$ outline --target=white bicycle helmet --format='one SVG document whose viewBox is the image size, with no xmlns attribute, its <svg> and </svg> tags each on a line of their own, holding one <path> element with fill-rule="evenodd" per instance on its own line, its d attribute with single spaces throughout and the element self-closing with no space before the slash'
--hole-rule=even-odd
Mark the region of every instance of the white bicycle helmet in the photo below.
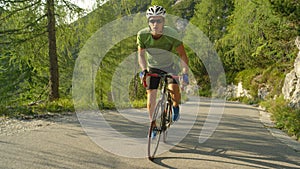
<svg viewBox="0 0 300 169">
<path fill-rule="evenodd" d="M 146 13 L 147 20 L 148 19 L 150 18 L 148 17 L 155 16 L 161 16 L 165 18 L 166 14 L 166 10 L 161 6 L 153 5 L 155 6 L 149 7 L 149 8 Z"/>
</svg>

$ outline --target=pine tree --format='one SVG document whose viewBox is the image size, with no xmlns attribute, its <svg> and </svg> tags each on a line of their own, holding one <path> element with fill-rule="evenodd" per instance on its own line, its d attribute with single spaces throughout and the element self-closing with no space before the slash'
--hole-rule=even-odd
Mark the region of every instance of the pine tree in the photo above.
<svg viewBox="0 0 300 169">
<path fill-rule="evenodd" d="M 68 23 L 68 19 L 66 15 L 70 17 L 79 16 L 83 10 L 68 1 L 62 1 L 60 2 L 49 0 L 45 2 L 37 0 L 31 1 L 27 0 L 23 1 L 11 0 L 3 4 L 3 11 L 0 18 L 1 22 L 0 26 L 1 28 L 0 34 L 3 38 L 0 39 L 0 44 L 5 46 L 5 51 L 1 52 L 1 58 L 9 58 L 8 62 L 1 63 L 4 67 L 8 67 L 7 63 L 13 65 L 12 67 L 16 69 L 15 72 L 22 72 L 17 79 L 21 80 L 13 86 L 19 90 L 15 91 L 7 89 L 6 93 L 11 93 L 10 95 L 16 99 L 13 100 L 27 100 L 35 101 L 36 99 L 40 99 L 41 95 L 45 95 L 44 91 L 48 89 L 48 84 L 50 81 L 49 99 L 52 100 L 59 98 L 59 84 L 58 65 L 60 52 L 67 48 L 56 48 L 55 46 L 57 34 L 64 36 L 65 35 L 59 33 L 58 24 L 61 29 Z M 4 80 L 13 81 L 12 77 L 8 77 Z M 10 72 L 2 71 L 1 74 L 5 75 Z M 53 19 L 56 15 L 57 20 Z M 44 80 L 49 78 L 48 82 Z"/>
<path fill-rule="evenodd" d="M 222 1 L 216 0 L 204 0 L 202 1 L 196 5 L 194 15 L 191 21 L 194 25 L 198 26 L 200 30 L 204 32 L 209 38 L 213 43 L 222 37 L 225 33 L 228 22 L 228 18 L 231 13 L 232 8 L 232 4 L 231 0 L 226 0 Z"/>
</svg>

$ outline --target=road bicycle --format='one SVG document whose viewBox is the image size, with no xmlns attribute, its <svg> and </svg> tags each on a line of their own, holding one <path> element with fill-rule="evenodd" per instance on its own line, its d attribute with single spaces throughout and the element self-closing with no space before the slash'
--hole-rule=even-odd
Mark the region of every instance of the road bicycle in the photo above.
<svg viewBox="0 0 300 169">
<path fill-rule="evenodd" d="M 156 153 L 158 149 L 159 144 L 162 134 L 163 140 L 165 143 L 167 139 L 168 128 L 171 126 L 172 122 L 173 124 L 172 117 L 172 110 L 173 102 L 171 96 L 171 92 L 168 88 L 168 82 L 167 84 L 168 78 L 180 79 L 179 78 L 179 76 L 175 76 L 168 74 L 147 74 L 147 76 L 160 77 L 160 85 L 161 93 L 160 97 L 157 102 L 155 109 L 152 116 L 153 121 L 151 122 L 148 133 L 148 158 L 149 160 L 153 160 Z M 152 139 L 152 132 L 156 132 L 156 136 Z"/>
</svg>

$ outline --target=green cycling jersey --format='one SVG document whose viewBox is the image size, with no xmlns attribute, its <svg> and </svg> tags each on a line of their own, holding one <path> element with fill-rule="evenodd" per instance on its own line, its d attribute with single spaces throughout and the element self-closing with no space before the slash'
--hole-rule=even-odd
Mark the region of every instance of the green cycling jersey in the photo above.
<svg viewBox="0 0 300 169">
<path fill-rule="evenodd" d="M 174 49 L 175 49 L 183 43 L 180 39 L 180 35 L 175 29 L 168 26 L 164 26 L 163 32 L 162 36 L 158 39 L 154 39 L 152 36 L 149 28 L 145 28 L 139 31 L 137 35 L 137 45 L 141 48 L 146 50 L 146 54 L 148 67 L 161 69 L 162 68 L 168 67 L 175 63 L 174 62 L 176 57 L 175 53 L 170 52 Z"/>
</svg>

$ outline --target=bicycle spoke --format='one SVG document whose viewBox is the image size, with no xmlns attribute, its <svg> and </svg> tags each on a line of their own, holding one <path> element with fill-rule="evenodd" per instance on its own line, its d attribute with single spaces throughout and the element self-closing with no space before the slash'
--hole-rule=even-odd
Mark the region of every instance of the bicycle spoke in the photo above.
<svg viewBox="0 0 300 169">
<path fill-rule="evenodd" d="M 148 159 L 153 160 L 155 155 L 157 153 L 161 135 L 163 135 L 163 141 L 166 142 L 168 133 L 168 129 L 172 123 L 172 102 L 171 97 L 169 92 L 170 92 L 167 88 L 166 83 L 167 85 L 167 78 L 172 77 L 169 75 L 160 75 L 163 79 L 162 90 L 160 98 L 160 100 L 158 101 L 152 116 L 152 121 L 148 133 Z M 157 133 L 156 134 L 155 138 L 153 133 Z"/>
<path fill-rule="evenodd" d="M 171 107 L 170 103 L 167 103 L 165 111 L 166 113 L 166 118 L 165 116 L 167 123 L 165 125 L 165 130 L 163 132 L 163 140 L 166 144 L 167 138 L 168 129 L 170 126 L 172 121 L 171 120 L 171 116 L 172 110 L 171 112 L 172 105 Z"/>
<path fill-rule="evenodd" d="M 162 115 L 162 107 L 164 107 L 163 102 L 159 100 L 156 106 L 155 110 L 153 114 L 153 118 L 154 122 L 151 123 L 150 126 L 148 133 L 148 158 L 152 161 L 157 151 L 161 135 L 162 123 L 161 119 Z M 156 132 L 156 136 L 154 137 L 152 136 L 154 136 L 153 132 Z"/>
</svg>

